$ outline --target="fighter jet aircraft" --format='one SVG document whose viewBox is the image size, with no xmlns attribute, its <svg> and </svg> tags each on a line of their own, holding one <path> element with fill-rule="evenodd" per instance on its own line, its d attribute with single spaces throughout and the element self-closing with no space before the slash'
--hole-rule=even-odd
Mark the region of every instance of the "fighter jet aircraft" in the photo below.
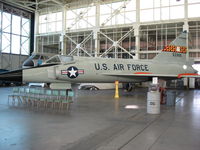
<svg viewBox="0 0 200 150">
<path fill-rule="evenodd" d="M 46 61 L 46 63 L 38 67 L 31 68 L 18 70 L 0 74 L 0 80 L 14 80 L 26 82 L 49 83 L 51 88 L 62 89 L 66 89 L 71 88 L 71 83 L 113 83 L 116 81 L 123 82 L 142 82 L 147 81 L 152 79 L 152 77 L 157 77 L 163 79 L 174 79 L 184 77 L 199 77 L 196 70 L 192 67 L 193 61 L 186 61 L 186 55 L 187 51 L 186 44 L 186 40 L 187 32 L 184 31 L 173 41 L 162 50 L 154 59 L 146 61 L 142 60 L 111 58 L 87 57 L 68 56 L 58 55 L 53 57 Z"/>
</svg>

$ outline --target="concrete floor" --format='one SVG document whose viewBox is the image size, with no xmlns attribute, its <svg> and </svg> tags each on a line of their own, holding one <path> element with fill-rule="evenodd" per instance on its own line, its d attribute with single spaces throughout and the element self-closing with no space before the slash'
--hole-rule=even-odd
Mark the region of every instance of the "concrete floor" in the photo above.
<svg viewBox="0 0 200 150">
<path fill-rule="evenodd" d="M 69 112 L 60 112 L 17 107 L 8 106 L 7 101 L 7 95 L 11 93 L 11 88 L 0 88 L 0 150 L 134 150 L 200 150 L 200 90 L 183 91 L 175 107 L 170 107 L 162 106 L 161 115 L 150 115 L 146 114 L 146 89 L 137 89 L 131 93 L 124 93 L 120 90 L 121 96 L 119 100 L 114 100 L 113 97 L 114 90 L 86 91 L 78 91 L 74 102 Z M 136 105 L 140 107 L 137 109 L 125 109 L 125 105 Z"/>
</svg>

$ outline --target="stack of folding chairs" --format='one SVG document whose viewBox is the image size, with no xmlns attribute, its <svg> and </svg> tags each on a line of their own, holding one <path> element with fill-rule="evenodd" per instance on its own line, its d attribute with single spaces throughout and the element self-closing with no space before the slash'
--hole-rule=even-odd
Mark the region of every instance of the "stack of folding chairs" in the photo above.
<svg viewBox="0 0 200 150">
<path fill-rule="evenodd" d="M 8 103 L 13 105 L 16 106 L 22 106 L 34 108 L 49 108 L 62 110 L 63 109 L 67 109 L 67 111 L 70 107 L 70 105 L 73 101 L 74 96 L 74 92 L 70 90 L 60 90 L 48 89 L 36 87 L 15 87 L 13 88 L 13 92 L 12 94 L 8 96 Z"/>
</svg>

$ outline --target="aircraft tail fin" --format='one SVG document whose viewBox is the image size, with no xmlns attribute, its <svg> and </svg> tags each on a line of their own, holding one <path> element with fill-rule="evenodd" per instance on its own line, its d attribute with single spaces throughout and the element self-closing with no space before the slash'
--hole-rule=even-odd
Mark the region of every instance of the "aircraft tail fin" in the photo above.
<svg viewBox="0 0 200 150">
<path fill-rule="evenodd" d="M 186 62 L 186 56 L 187 50 L 186 41 L 187 35 L 187 31 L 183 31 L 179 36 L 168 45 L 166 46 L 165 47 L 153 60 L 156 61 L 161 62 L 165 61 L 168 62 L 181 63 Z"/>
</svg>

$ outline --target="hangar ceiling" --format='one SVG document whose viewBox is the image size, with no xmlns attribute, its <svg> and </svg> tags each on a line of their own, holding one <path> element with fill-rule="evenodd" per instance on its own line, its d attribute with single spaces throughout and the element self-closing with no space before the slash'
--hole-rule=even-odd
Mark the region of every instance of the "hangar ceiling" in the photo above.
<svg viewBox="0 0 200 150">
<path fill-rule="evenodd" d="M 0 0 L 0 1 L 8 4 L 17 6 L 22 7 L 25 9 L 30 10 L 28 11 L 33 11 L 43 9 L 49 7 L 60 6 L 58 5 L 63 6 L 67 6 L 71 7 L 69 6 L 80 5 L 78 6 L 85 4 L 89 4 L 93 2 L 98 2 L 96 1 L 105 2 L 103 3 L 113 1 L 117 2 L 115 1 L 121 1 L 119 0 Z M 125 1 L 127 0 L 123 0 Z"/>
<path fill-rule="evenodd" d="M 25 9 L 27 9 L 31 11 L 35 11 L 35 10 L 44 8 L 49 7 L 51 7 L 57 5 L 63 5 L 65 3 L 69 3 L 73 0 L 4 0 L 3 2 L 13 5 L 17 6 L 22 7 Z"/>
</svg>

